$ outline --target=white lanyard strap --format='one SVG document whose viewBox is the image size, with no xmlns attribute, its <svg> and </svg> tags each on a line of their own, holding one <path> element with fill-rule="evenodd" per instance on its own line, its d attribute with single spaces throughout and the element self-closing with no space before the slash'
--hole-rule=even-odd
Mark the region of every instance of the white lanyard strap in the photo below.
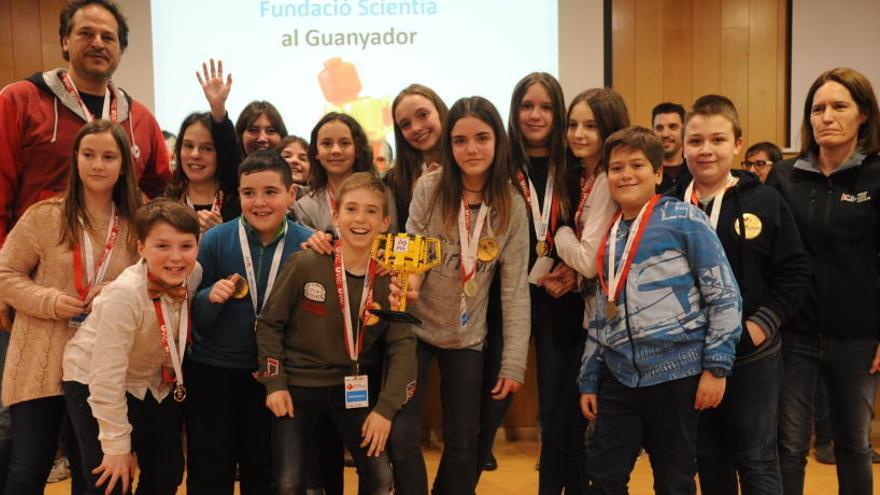
<svg viewBox="0 0 880 495">
<path fill-rule="evenodd" d="M 252 301 L 255 314 L 259 316 L 258 291 L 257 280 L 245 228 L 243 221 L 239 221 L 239 238 L 246 274 L 247 281 L 250 289 L 248 292 Z M 287 221 L 285 221 L 280 240 L 276 246 L 272 259 L 266 287 L 263 299 L 264 306 L 271 292 L 279 269 L 284 247 L 287 230 Z"/>
<path fill-rule="evenodd" d="M 479 241 L 482 230 L 490 209 L 485 203 L 481 203 L 474 228 L 472 233 L 468 232 L 470 212 L 468 204 L 463 200 L 458 217 L 458 224 L 460 243 L 460 253 L 463 270 L 463 274 L 467 275 L 472 273 L 475 269 Z"/>
<path fill-rule="evenodd" d="M 719 191 L 715 193 L 713 202 L 709 217 L 713 230 L 717 230 L 717 226 L 724 197 L 726 191 L 736 183 L 736 179 L 729 173 L 724 185 Z M 694 181 L 692 179 L 685 192 L 685 201 L 690 201 L 696 205 L 695 201 L 698 201 L 694 194 Z"/>
<path fill-rule="evenodd" d="M 549 226 L 551 214 L 554 189 L 554 171 L 551 170 L 548 175 L 545 190 L 543 204 L 543 208 L 539 208 L 536 189 L 528 174 L 526 178 L 528 183 L 529 191 L 529 198 L 535 233 L 538 241 L 545 241 L 547 232 Z"/>
<path fill-rule="evenodd" d="M 623 270 L 617 273 L 617 263 L 615 263 L 617 239 L 617 235 L 620 223 L 623 219 L 621 214 L 613 224 L 609 236 L 609 242 L 608 267 L 607 271 L 608 277 L 608 299 L 611 303 L 615 301 L 617 290 Z M 631 254 L 630 252 L 634 241 L 636 239 L 639 226 L 644 219 L 644 214 L 650 202 L 646 202 L 631 225 L 620 261 L 620 267 L 626 266 L 626 261 Z"/>
</svg>

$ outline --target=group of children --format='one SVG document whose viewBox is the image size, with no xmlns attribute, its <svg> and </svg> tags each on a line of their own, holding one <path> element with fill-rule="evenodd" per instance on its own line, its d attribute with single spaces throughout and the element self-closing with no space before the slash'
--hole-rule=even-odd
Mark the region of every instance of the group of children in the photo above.
<svg viewBox="0 0 880 495">
<path fill-rule="evenodd" d="M 432 89 L 413 83 L 392 103 L 397 161 L 383 181 L 375 172 L 370 144 L 356 119 L 331 112 L 318 121 L 308 141 L 287 134 L 279 112 L 267 101 L 248 104 L 234 126 L 225 108 L 232 81 L 213 60 L 197 76 L 211 111 L 186 117 L 174 151 L 177 167 L 164 197 L 141 206 L 124 131 L 104 119 L 87 123 L 75 139 L 67 193 L 32 206 L 13 228 L 0 252 L 0 299 L 16 310 L 3 387 L 3 402 L 28 406 L 13 408 L 13 447 L 28 464 L 26 479 L 7 480 L 7 493 L 41 493 L 65 413 L 76 435 L 69 448 L 75 479 L 87 493 L 127 493 L 139 468 L 138 493 L 175 493 L 187 471 L 187 494 L 231 493 L 238 474 L 242 493 L 340 493 L 343 444 L 358 467 L 360 494 L 428 494 L 428 477 L 420 445 L 424 383 L 432 360 L 440 365 L 444 445 L 434 493 L 473 494 L 511 396 L 523 385 L 530 337 L 536 344 L 541 441 L 539 493 L 624 493 L 640 448 L 649 452 L 657 493 L 696 493 L 696 471 L 704 494 L 779 494 L 797 493 L 797 473 L 785 478 L 786 453 L 794 464 L 804 451 L 777 445 L 777 419 L 796 406 L 782 391 L 787 329 L 803 317 L 805 300 L 825 292 L 823 276 L 838 280 L 830 256 L 845 256 L 849 237 L 876 238 L 875 190 L 851 192 L 825 159 L 831 149 L 859 183 L 875 189 L 880 116 L 870 85 L 864 98 L 844 83 L 854 75 L 820 77 L 806 104 L 804 161 L 782 163 L 775 189 L 733 164 L 744 142 L 736 107 L 722 95 L 697 98 L 680 127 L 689 174 L 662 196 L 664 141 L 651 130 L 630 126 L 625 101 L 612 89 L 589 89 L 577 95 L 566 109 L 560 83 L 548 73 L 529 73 L 513 90 L 507 129 L 492 102 L 477 96 L 459 99 L 449 109 Z M 440 265 L 402 284 L 370 257 L 375 236 L 389 230 L 440 239 Z M 829 241 L 812 225 L 818 213 L 789 207 L 820 195 L 796 174 L 813 162 L 858 211 L 835 213 L 833 221 L 855 226 Z M 874 357 L 857 392 L 837 394 L 838 410 L 866 441 L 862 411 L 846 402 L 875 390 L 880 357 Z M 862 494 L 861 453 L 840 426 L 841 485 Z M 385 321 L 373 311 L 398 308 L 405 297 L 421 325 Z M 869 275 L 876 273 L 877 243 L 857 253 Z M 857 112 L 844 122 L 836 115 L 847 104 Z M 584 443 L 588 422 L 595 423 L 588 450 Z M 876 333 L 854 332 L 878 346 Z M 840 383 L 848 372 L 828 365 Z M 823 347 L 839 336 L 820 332 Z M 825 318 L 824 302 L 811 300 Z M 186 430 L 186 459 L 180 432 Z"/>
</svg>

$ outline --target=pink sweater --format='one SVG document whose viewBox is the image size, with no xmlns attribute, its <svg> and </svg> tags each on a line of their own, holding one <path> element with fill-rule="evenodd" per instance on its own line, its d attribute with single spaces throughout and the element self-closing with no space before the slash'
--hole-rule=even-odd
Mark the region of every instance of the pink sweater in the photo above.
<svg viewBox="0 0 880 495">
<path fill-rule="evenodd" d="M 71 250 L 65 245 L 59 245 L 58 241 L 62 223 L 62 198 L 56 197 L 35 204 L 28 209 L 9 234 L 0 252 L 0 301 L 14 308 L 16 313 L 5 364 L 2 388 L 2 402 L 8 406 L 29 400 L 62 395 L 62 357 L 65 346 L 77 329 L 69 327 L 68 319 L 55 315 L 55 300 L 61 294 L 78 297 L 74 284 Z M 125 221 L 121 221 L 117 242 L 112 252 L 104 283 L 109 282 L 137 259 L 136 251 L 127 244 L 129 228 Z M 96 220 L 95 232 L 90 232 L 96 261 L 102 254 L 109 218 Z"/>
</svg>

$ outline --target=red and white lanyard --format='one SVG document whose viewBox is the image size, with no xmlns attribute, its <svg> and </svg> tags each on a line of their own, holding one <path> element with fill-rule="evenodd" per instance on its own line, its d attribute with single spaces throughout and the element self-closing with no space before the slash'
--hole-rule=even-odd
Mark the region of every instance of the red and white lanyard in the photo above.
<svg viewBox="0 0 880 495">
<path fill-rule="evenodd" d="M 460 245 L 460 260 L 461 283 L 463 288 L 466 282 L 475 276 L 477 264 L 477 254 L 480 236 L 486 219 L 490 209 L 485 203 L 481 202 L 476 222 L 473 233 L 470 233 L 471 217 L 470 207 L 463 198 L 458 217 L 458 225 Z"/>
<path fill-rule="evenodd" d="M 543 205 L 543 209 L 538 203 L 538 198 L 535 186 L 529 177 L 520 169 L 517 173 L 518 180 L 526 198 L 532 218 L 537 241 L 546 241 L 550 247 L 553 245 L 553 235 L 555 231 L 558 213 L 558 202 L 554 200 L 554 171 L 550 169 L 545 187 Z"/>
<path fill-rule="evenodd" d="M 625 283 L 629 271 L 642 238 L 644 231 L 650 220 L 651 213 L 661 196 L 656 194 L 651 200 L 644 205 L 632 224 L 620 261 L 621 268 L 618 272 L 615 260 L 616 254 L 617 234 L 622 217 L 622 212 L 618 212 L 612 222 L 611 227 L 602 242 L 597 255 L 598 276 L 601 288 L 610 303 L 615 302 L 619 296 Z M 605 264 L 603 260 L 606 248 L 608 244 L 607 279 L 603 269 Z"/>
<path fill-rule="evenodd" d="M 336 209 L 337 206 L 334 194 L 330 188 L 329 183 L 325 189 L 325 197 L 328 207 L 330 210 L 331 218 Z M 339 233 L 334 224 L 333 229 L 338 238 Z"/>
<path fill-rule="evenodd" d="M 80 107 L 84 114 L 88 123 L 95 119 L 85 104 L 77 88 L 67 72 L 61 72 L 60 78 L 66 90 L 75 100 Z M 113 122 L 117 122 L 117 110 L 118 102 L 110 85 L 105 89 L 104 103 L 101 118 L 108 119 Z"/>
<path fill-rule="evenodd" d="M 246 274 L 246 278 L 250 289 L 248 292 L 252 302 L 255 314 L 259 315 L 258 296 L 257 292 L 258 282 L 255 272 L 253 261 L 243 221 L 243 219 L 239 221 L 239 240 L 243 258 Z M 264 307 L 270 295 L 279 269 L 284 248 L 288 224 L 285 219 L 281 238 L 275 248 L 272 259 L 266 287 L 263 299 Z"/>
<path fill-rule="evenodd" d="M 596 179 L 596 175 L 595 173 L 586 181 L 582 175 L 580 178 L 580 196 L 576 211 L 575 210 L 574 220 L 575 230 L 578 238 L 580 239 L 584 226 L 581 223 L 581 218 L 587 201 L 591 194 Z"/>
<path fill-rule="evenodd" d="M 119 230 L 119 217 L 115 213 L 115 204 L 111 204 L 111 215 L 103 251 L 97 263 L 95 264 L 91 238 L 80 218 L 80 223 L 83 233 L 83 242 L 74 246 L 72 252 L 75 288 L 81 299 L 85 300 L 91 288 L 100 285 L 103 281 L 110 263 L 111 256 Z M 83 255 L 81 251 L 81 245 L 85 260 L 85 271 L 83 267 Z"/>
<path fill-rule="evenodd" d="M 341 241 L 337 240 L 334 245 L 334 273 L 338 299 L 343 316 L 343 329 L 346 348 L 352 363 L 357 364 L 363 345 L 365 331 L 362 331 L 370 317 L 368 309 L 372 307 L 374 298 L 373 283 L 378 263 L 371 259 L 368 266 L 368 272 L 364 281 L 358 314 L 357 326 L 353 327 L 346 273 L 342 253 Z"/>
<path fill-rule="evenodd" d="M 737 179 L 729 173 L 724 185 L 719 191 L 715 193 L 713 202 L 709 217 L 713 230 L 717 230 L 717 226 L 719 219 L 722 204 L 726 191 L 732 187 L 737 183 Z M 692 179 L 685 192 L 685 198 L 692 204 L 699 207 L 699 199 L 697 196 L 693 180 Z"/>
<path fill-rule="evenodd" d="M 224 194 L 222 190 L 218 190 L 215 195 L 210 211 L 219 215 L 223 205 L 224 201 Z M 187 191 L 184 195 L 184 199 L 186 203 L 191 209 L 195 210 L 195 205 L 189 196 Z"/>
<path fill-rule="evenodd" d="M 186 347 L 190 337 L 190 331 L 191 325 L 188 310 L 189 304 L 188 297 L 182 301 L 176 341 L 169 333 L 167 322 L 170 321 L 169 314 L 165 301 L 160 297 L 153 300 L 154 307 L 158 323 L 160 340 L 166 360 L 170 360 L 172 366 L 173 374 L 169 373 L 168 368 L 163 365 L 162 370 L 162 379 L 164 383 L 169 384 L 176 382 L 179 387 L 184 385 L 182 366 Z"/>
</svg>

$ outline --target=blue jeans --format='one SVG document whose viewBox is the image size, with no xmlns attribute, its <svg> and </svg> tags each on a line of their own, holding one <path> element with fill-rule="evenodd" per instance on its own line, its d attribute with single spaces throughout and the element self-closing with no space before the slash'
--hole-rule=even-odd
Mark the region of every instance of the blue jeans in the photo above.
<svg viewBox="0 0 880 495">
<path fill-rule="evenodd" d="M 617 381 L 606 368 L 600 380 L 598 399 L 598 414 L 595 424 L 595 432 L 588 450 L 587 472 L 593 495 L 626 495 L 628 481 L 641 447 L 648 452 L 654 476 L 654 490 L 657 495 L 695 495 L 696 453 L 696 441 L 699 412 L 693 408 L 699 377 L 694 376 L 643 388 L 629 388 Z"/>
<path fill-rule="evenodd" d="M 777 446 L 777 418 L 779 391 L 782 378 L 782 360 L 779 352 L 753 362 L 735 367 L 732 375 L 727 380 L 724 398 L 718 408 L 705 411 L 701 414 L 697 443 L 699 478 L 702 493 L 717 495 L 738 495 L 737 473 L 743 495 L 779 495 L 782 491 L 782 485 Z"/>
<path fill-rule="evenodd" d="M 428 494 L 426 469 L 420 443 L 421 433 L 421 409 L 427 373 L 432 359 L 436 356 L 440 368 L 443 435 L 443 451 L 435 482 L 435 491 L 440 494 L 467 495 L 473 493 L 476 481 L 475 468 L 483 366 L 483 352 L 465 349 L 441 349 L 419 340 L 417 345 L 418 379 L 415 395 L 396 416 L 390 438 L 391 458 L 394 469 L 395 488 L 398 493 L 409 495 L 424 495 Z"/>
<path fill-rule="evenodd" d="M 784 495 L 799 495 L 803 493 L 806 459 L 808 452 L 816 384 L 820 373 L 825 378 L 829 396 L 830 413 L 839 488 L 839 493 L 847 495 L 871 495 L 873 491 L 871 452 L 868 437 L 878 385 L 878 377 L 868 373 L 878 345 L 878 339 L 860 340 L 836 340 L 794 332 L 784 335 L 782 350 L 784 369 L 783 385 L 780 397 L 779 424 L 779 445 Z"/>
<path fill-rule="evenodd" d="M 361 428 L 370 412 L 371 408 L 345 409 L 343 385 L 329 387 L 289 387 L 294 406 L 294 417 L 272 418 L 272 448 L 273 468 L 279 495 L 300 495 L 306 493 L 308 481 L 309 458 L 316 453 L 307 449 L 322 413 L 329 416 L 352 455 L 358 470 L 360 495 L 387 495 L 392 487 L 392 475 L 388 456 L 384 452 L 377 457 L 368 457 L 366 448 L 360 447 L 362 439 Z"/>
<path fill-rule="evenodd" d="M 184 462 L 181 440 L 183 413 L 181 405 L 168 396 L 161 402 L 157 402 L 148 390 L 143 401 L 130 394 L 126 394 L 128 420 L 132 427 L 131 436 L 132 452 L 137 455 L 139 474 L 136 493 L 140 495 L 174 495 L 183 478 Z M 100 487 L 94 487 L 99 477 L 91 472 L 101 464 L 104 455 L 98 438 L 99 426 L 88 403 L 89 391 L 88 386 L 78 382 L 63 382 L 64 396 L 68 414 L 73 425 L 82 461 L 82 473 L 88 481 L 86 493 L 90 495 L 105 494 L 106 483 Z M 122 495 L 121 483 L 117 483 L 112 494 Z"/>
</svg>

